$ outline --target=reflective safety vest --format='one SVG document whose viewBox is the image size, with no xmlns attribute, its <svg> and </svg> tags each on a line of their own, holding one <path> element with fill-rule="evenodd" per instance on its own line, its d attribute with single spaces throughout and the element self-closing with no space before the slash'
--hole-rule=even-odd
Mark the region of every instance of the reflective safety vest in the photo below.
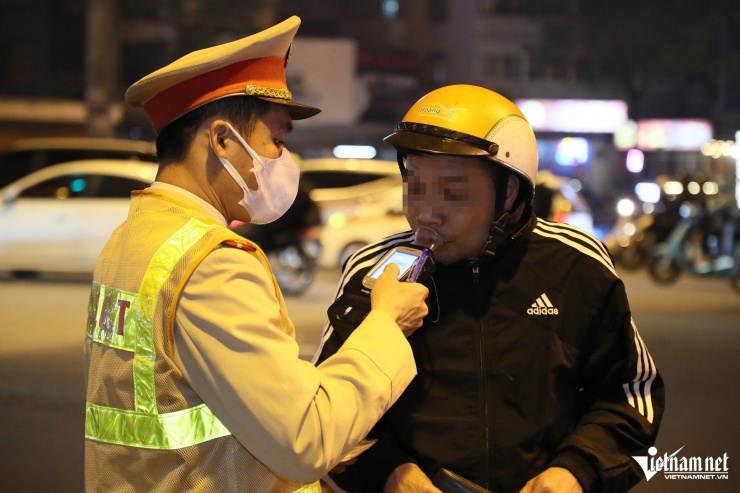
<svg viewBox="0 0 740 493">
<path fill-rule="evenodd" d="M 89 301 L 85 358 L 87 370 L 87 395 L 85 429 L 86 447 L 85 472 L 88 491 L 128 491 L 301 492 L 321 492 L 320 484 L 302 485 L 287 482 L 276 476 L 245 449 L 184 380 L 172 360 L 174 349 L 173 329 L 176 301 L 188 277 L 206 255 L 225 241 L 253 253 L 269 271 L 269 265 L 263 253 L 254 245 L 197 211 L 147 191 L 134 197 L 127 221 L 115 231 L 101 255 L 96 267 Z M 277 290 L 281 311 L 285 312 L 283 299 Z"/>
</svg>

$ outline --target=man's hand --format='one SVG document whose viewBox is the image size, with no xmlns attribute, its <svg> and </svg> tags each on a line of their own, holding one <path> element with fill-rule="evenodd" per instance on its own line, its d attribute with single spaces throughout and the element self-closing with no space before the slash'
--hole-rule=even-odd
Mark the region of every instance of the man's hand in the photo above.
<svg viewBox="0 0 740 493">
<path fill-rule="evenodd" d="M 331 474 L 339 474 L 344 473 L 347 467 L 352 465 L 356 463 L 357 462 L 357 458 L 356 457 L 347 461 L 341 462 L 338 464 L 332 469 L 330 471 Z"/>
<path fill-rule="evenodd" d="M 526 486 L 518 493 L 583 493 L 581 486 L 571 472 L 566 469 L 558 467 L 552 467 L 547 469 L 537 476 L 527 482 Z"/>
<path fill-rule="evenodd" d="M 405 463 L 396 468 L 386 481 L 383 493 L 443 493 L 439 489 L 434 486 L 431 481 L 421 470 L 416 464 L 410 463 Z"/>
<path fill-rule="evenodd" d="M 386 312 L 393 318 L 401 329 L 405 336 L 409 336 L 422 325 L 423 319 L 428 314 L 428 308 L 425 301 L 428 295 L 428 289 L 421 284 L 416 283 L 400 282 L 397 279 L 399 272 L 399 267 L 395 264 L 389 264 L 384 270 L 375 283 L 371 293 L 371 303 L 372 309 L 378 309 Z"/>
</svg>

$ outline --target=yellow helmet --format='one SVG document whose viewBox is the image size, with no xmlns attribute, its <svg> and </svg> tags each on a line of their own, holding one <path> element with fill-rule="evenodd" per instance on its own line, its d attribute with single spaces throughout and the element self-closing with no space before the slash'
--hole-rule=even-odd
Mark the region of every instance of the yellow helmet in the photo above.
<svg viewBox="0 0 740 493">
<path fill-rule="evenodd" d="M 538 152 L 534 133 L 526 118 L 514 103 L 497 93 L 482 87 L 461 84 L 447 86 L 434 90 L 417 101 L 396 126 L 395 131 L 384 139 L 401 153 L 419 152 L 477 157 L 482 157 L 522 178 L 521 184 L 528 188 L 528 197 L 524 200 L 531 201 L 538 167 Z"/>
</svg>

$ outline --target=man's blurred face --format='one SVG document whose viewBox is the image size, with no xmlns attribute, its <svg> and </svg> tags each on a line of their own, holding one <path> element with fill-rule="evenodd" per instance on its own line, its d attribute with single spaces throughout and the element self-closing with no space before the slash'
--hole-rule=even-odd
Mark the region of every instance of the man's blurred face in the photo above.
<svg viewBox="0 0 740 493">
<path fill-rule="evenodd" d="M 407 158 L 407 181 L 404 192 L 404 210 L 410 226 L 414 230 L 420 226 L 427 226 L 439 233 L 443 241 L 442 245 L 434 251 L 434 257 L 439 263 L 448 264 L 478 256 L 488 236 L 490 226 L 492 222 L 495 199 L 495 190 L 491 175 L 481 160 L 476 158 L 441 155 L 414 154 Z"/>
</svg>

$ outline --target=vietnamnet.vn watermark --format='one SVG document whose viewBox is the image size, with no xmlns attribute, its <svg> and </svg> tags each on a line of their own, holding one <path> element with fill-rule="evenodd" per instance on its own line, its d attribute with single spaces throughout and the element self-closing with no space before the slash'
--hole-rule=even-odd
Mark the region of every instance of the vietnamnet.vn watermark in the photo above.
<svg viewBox="0 0 740 493">
<path fill-rule="evenodd" d="M 715 457 L 695 457 L 677 456 L 684 447 L 680 448 L 671 454 L 665 453 L 659 457 L 656 446 L 648 449 L 649 456 L 633 456 L 633 458 L 643 469 L 647 481 L 657 474 L 662 473 L 666 479 L 729 479 L 728 453 Z"/>
</svg>

